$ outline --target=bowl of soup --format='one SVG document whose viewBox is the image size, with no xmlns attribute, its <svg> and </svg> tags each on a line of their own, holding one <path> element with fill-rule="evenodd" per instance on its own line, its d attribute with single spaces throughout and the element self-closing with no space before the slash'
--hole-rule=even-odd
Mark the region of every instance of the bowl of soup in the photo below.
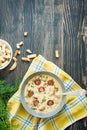
<svg viewBox="0 0 87 130">
<path fill-rule="evenodd" d="M 10 63 L 11 62 L 13 53 L 11 45 L 6 41 L 2 39 L 0 39 L 0 70 L 1 70 L 7 67 Z"/>
<path fill-rule="evenodd" d="M 21 91 L 21 102 L 26 111 L 30 113 L 31 115 L 41 118 L 47 118 L 53 116 L 59 112 L 63 107 L 65 103 L 65 101 L 66 99 L 64 95 L 60 95 L 60 93 L 65 92 L 65 89 L 63 84 L 59 77 L 54 74 L 50 72 L 40 71 L 42 72 L 36 72 L 32 74 L 28 77 L 22 82 Z"/>
</svg>

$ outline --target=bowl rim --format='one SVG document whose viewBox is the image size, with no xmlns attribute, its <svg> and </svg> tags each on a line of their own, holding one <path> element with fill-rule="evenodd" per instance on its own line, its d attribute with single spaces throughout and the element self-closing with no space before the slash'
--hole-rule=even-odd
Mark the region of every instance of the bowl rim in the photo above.
<svg viewBox="0 0 87 130">
<path fill-rule="evenodd" d="M 7 45 L 10 49 L 11 53 L 11 57 L 7 63 L 8 64 L 3 65 L 5 66 L 0 67 L 0 71 L 1 70 L 7 67 L 10 63 L 12 59 L 13 53 L 11 45 L 10 46 L 9 42 L 5 41 L 7 40 L 0 39 L 0 43 L 1 41 L 2 43 Z"/>
<path fill-rule="evenodd" d="M 55 115 L 60 111 L 61 111 L 61 110 L 63 107 L 66 101 L 66 97 L 64 94 L 62 97 L 62 101 L 59 106 L 54 109 L 53 111 L 41 113 L 42 112 L 38 112 L 30 108 L 29 107 L 26 103 L 25 100 L 24 96 L 24 92 L 27 82 L 29 82 L 30 79 L 37 75 L 43 74 L 47 74 L 55 78 L 56 80 L 57 78 L 57 80 L 60 84 L 62 87 L 63 92 L 65 92 L 64 84 L 63 83 L 59 77 L 53 73 L 46 71 L 37 71 L 39 72 L 35 72 L 29 76 L 25 79 L 23 81 L 21 85 L 20 100 L 23 106 L 27 112 L 36 117 L 41 118 L 47 118 L 51 117 Z"/>
</svg>

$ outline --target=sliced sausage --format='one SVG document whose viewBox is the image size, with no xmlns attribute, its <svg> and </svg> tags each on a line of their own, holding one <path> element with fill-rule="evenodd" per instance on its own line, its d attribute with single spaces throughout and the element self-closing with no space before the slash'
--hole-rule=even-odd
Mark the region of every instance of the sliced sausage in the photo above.
<svg viewBox="0 0 87 130">
<path fill-rule="evenodd" d="M 40 85 L 41 84 L 41 80 L 39 78 L 34 81 L 34 82 L 36 85 Z"/>
<path fill-rule="evenodd" d="M 33 105 L 36 106 L 40 103 L 39 102 L 37 99 L 33 101 Z"/>
<path fill-rule="evenodd" d="M 39 88 L 38 89 L 39 92 L 44 92 L 45 90 L 45 88 L 43 87 L 41 87 Z"/>
<path fill-rule="evenodd" d="M 47 84 L 50 85 L 54 85 L 54 81 L 52 80 L 48 80 Z"/>
<path fill-rule="evenodd" d="M 48 105 L 50 106 L 54 104 L 54 101 L 52 100 L 48 100 L 47 102 L 47 106 Z"/>
<path fill-rule="evenodd" d="M 28 90 L 28 96 L 31 97 L 33 96 L 34 92 L 32 90 Z"/>
</svg>

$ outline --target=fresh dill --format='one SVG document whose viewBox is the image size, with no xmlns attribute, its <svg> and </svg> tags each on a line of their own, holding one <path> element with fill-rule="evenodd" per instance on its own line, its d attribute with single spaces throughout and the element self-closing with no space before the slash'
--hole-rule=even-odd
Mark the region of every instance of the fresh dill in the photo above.
<svg viewBox="0 0 87 130">
<path fill-rule="evenodd" d="M 8 117 L 7 104 L 7 103 L 10 98 L 17 90 L 19 86 L 21 80 L 18 80 L 14 85 L 10 84 L 9 84 L 4 80 L 0 80 L 0 130 L 11 130 L 12 128 L 9 123 Z"/>
</svg>

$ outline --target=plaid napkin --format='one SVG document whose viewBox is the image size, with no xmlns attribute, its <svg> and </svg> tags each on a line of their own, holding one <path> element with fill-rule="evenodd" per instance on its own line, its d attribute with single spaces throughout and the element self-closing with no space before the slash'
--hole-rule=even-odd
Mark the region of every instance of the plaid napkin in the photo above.
<svg viewBox="0 0 87 130">
<path fill-rule="evenodd" d="M 10 122 L 13 127 L 13 129 L 11 130 L 64 130 L 64 129 L 72 124 L 78 120 L 79 120 L 87 116 L 87 99 L 86 97 L 78 96 L 79 97 L 73 96 L 67 96 L 66 101 L 66 103 L 61 111 L 54 116 L 49 118 L 43 119 L 35 117 L 28 113 L 23 107 L 20 101 L 20 95 L 21 83 L 19 89 L 13 96 L 12 96 L 8 102 L 7 109 L 8 107 L 9 112 L 9 116 Z M 82 89 L 81 88 L 67 73 L 66 73 L 57 66 L 51 62 L 46 60 L 45 58 L 40 55 L 33 60 L 30 66 L 23 79 L 23 81 L 26 77 L 35 72 L 44 70 L 45 71 L 49 71 L 60 77 L 60 78 L 63 82 L 66 90 L 69 91 Z"/>
</svg>

